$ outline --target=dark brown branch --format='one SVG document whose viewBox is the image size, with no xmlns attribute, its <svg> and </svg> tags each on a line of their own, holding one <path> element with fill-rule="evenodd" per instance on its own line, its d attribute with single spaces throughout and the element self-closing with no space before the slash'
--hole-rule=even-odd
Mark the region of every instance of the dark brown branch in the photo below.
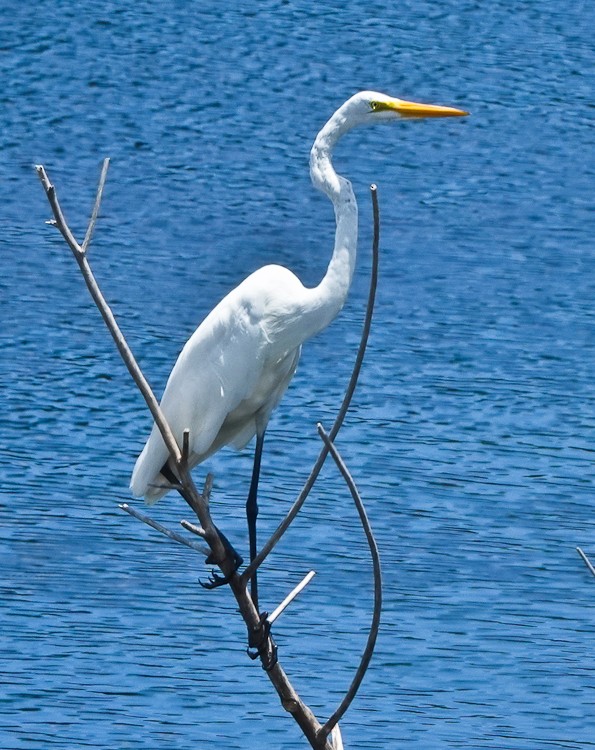
<svg viewBox="0 0 595 750">
<path fill-rule="evenodd" d="M 370 189 L 372 199 L 374 228 L 372 251 L 372 265 L 369 290 L 366 311 L 359 347 L 351 376 L 341 406 L 329 435 L 330 441 L 334 441 L 343 423 L 351 401 L 359 376 L 365 353 L 372 321 L 378 278 L 379 254 L 379 233 L 380 229 L 377 187 L 373 184 Z M 253 560 L 242 573 L 244 580 L 248 581 L 276 545 L 301 509 L 311 490 L 320 472 L 328 454 L 329 449 L 324 445 L 300 494 L 284 519 Z"/>
<path fill-rule="evenodd" d="M 189 459 L 189 430 L 185 429 L 183 433 L 183 440 L 181 456 L 181 461 L 187 464 Z"/>
<path fill-rule="evenodd" d="M 357 670 L 351 684 L 339 706 L 321 729 L 321 736 L 328 736 L 348 709 L 358 690 L 369 665 L 375 646 L 379 629 L 382 604 L 382 585 L 380 561 L 378 548 L 359 492 L 347 468 L 330 437 L 319 423 L 318 431 L 347 484 L 354 500 L 368 543 L 373 563 L 374 593 L 374 600 L 373 615 L 368 639 Z"/>
</svg>

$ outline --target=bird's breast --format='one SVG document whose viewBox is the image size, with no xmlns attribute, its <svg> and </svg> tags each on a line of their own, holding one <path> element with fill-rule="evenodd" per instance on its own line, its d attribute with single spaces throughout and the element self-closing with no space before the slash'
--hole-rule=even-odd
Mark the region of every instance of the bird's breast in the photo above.
<svg viewBox="0 0 595 750">
<path fill-rule="evenodd" d="M 265 429 L 272 412 L 279 403 L 296 369 L 300 353 L 299 347 L 276 360 L 265 362 L 261 372 L 248 393 L 227 415 L 222 425 L 219 438 L 222 443 L 229 443 L 238 448 L 244 447 L 255 434 Z"/>
</svg>

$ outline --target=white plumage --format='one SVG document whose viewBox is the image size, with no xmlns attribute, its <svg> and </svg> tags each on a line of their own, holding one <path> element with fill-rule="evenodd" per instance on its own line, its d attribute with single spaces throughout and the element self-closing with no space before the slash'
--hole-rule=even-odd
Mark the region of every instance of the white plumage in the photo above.
<svg viewBox="0 0 595 750">
<path fill-rule="evenodd" d="M 189 428 L 190 465 L 194 466 L 228 443 L 238 449 L 243 448 L 257 432 L 265 428 L 270 414 L 279 402 L 297 366 L 301 342 L 299 332 L 300 311 L 308 294 L 294 274 L 280 266 L 267 266 L 258 270 L 226 296 L 207 317 L 185 345 L 168 379 L 161 407 L 180 445 L 184 429 Z M 151 435 L 135 466 L 131 483 L 132 492 L 152 504 L 169 490 L 154 485 L 166 483 L 157 475 L 168 459 L 168 451 L 155 424 Z M 274 292 L 268 295 L 262 288 L 270 283 Z"/>
<path fill-rule="evenodd" d="M 169 377 L 160 405 L 180 446 L 184 430 L 189 429 L 190 466 L 198 464 L 225 445 L 243 448 L 255 434 L 263 436 L 270 415 L 281 399 L 296 369 L 302 343 L 326 327 L 336 316 L 345 302 L 354 269 L 357 241 L 357 205 L 350 183 L 335 172 L 331 162 L 331 152 L 338 138 L 356 125 L 406 118 L 458 116 L 467 113 L 456 109 L 411 103 L 370 91 L 358 93 L 339 108 L 319 133 L 311 150 L 310 171 L 314 186 L 326 193 L 334 205 L 336 220 L 335 247 L 326 273 L 318 287 L 306 288 L 292 272 L 282 266 L 270 265 L 257 270 L 226 296 L 203 321 L 185 345 Z M 151 434 L 135 465 L 131 481 L 131 491 L 152 504 L 168 491 L 167 482 L 160 473 L 168 459 L 168 452 L 157 428 L 153 426 Z"/>
</svg>

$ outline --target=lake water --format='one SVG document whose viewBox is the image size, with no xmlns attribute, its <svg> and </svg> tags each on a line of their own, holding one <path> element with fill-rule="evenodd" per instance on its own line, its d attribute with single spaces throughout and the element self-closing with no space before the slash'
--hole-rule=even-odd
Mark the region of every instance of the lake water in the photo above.
<svg viewBox="0 0 595 750">
<path fill-rule="evenodd" d="M 471 110 L 466 120 L 419 122 L 353 132 L 337 148 L 336 167 L 353 181 L 360 202 L 361 240 L 356 279 L 341 318 L 306 347 L 296 378 L 271 423 L 264 462 L 260 535 L 272 530 L 295 497 L 319 448 L 314 423 L 331 424 L 353 361 L 365 303 L 371 233 L 369 183 L 378 183 L 382 216 L 381 275 L 374 326 L 361 382 L 338 444 L 364 497 L 383 557 L 385 607 L 377 651 L 358 697 L 342 723 L 346 748 L 498 748 L 504 750 L 595 747 L 595 581 L 574 550 L 579 545 L 595 560 L 594 380 L 595 360 L 593 176 L 593 4 L 530 0 L 521 3 L 268 0 L 255 4 L 203 2 L 4 2 L 0 27 L 0 204 L 1 488 L 0 519 L 0 747 L 9 750 L 116 748 L 130 750 L 304 748 L 306 744 L 258 666 L 245 658 L 243 627 L 228 591 L 205 592 L 196 582 L 206 573 L 202 559 L 122 513 L 130 472 L 151 420 L 115 351 L 64 243 L 45 222 L 50 212 L 32 165 L 45 163 L 74 229 L 83 233 L 103 156 L 113 159 L 91 259 L 97 276 L 151 382 L 159 393 L 181 345 L 209 309 L 247 274 L 267 262 L 283 262 L 312 285 L 322 277 L 333 245 L 333 209 L 309 184 L 307 154 L 316 132 L 340 103 L 362 87 Z M 271 610 L 310 568 L 319 574 L 275 627 L 281 659 L 303 698 L 322 719 L 330 714 L 352 676 L 371 615 L 370 563 L 348 492 L 330 464 L 298 520 L 261 572 L 262 605 Z M 217 522 L 245 555 L 247 544 L 242 508 L 249 480 L 252 453 L 225 450 L 208 463 L 217 478 L 212 508 Z M 172 528 L 189 513 L 173 494 L 150 512 Z"/>
</svg>

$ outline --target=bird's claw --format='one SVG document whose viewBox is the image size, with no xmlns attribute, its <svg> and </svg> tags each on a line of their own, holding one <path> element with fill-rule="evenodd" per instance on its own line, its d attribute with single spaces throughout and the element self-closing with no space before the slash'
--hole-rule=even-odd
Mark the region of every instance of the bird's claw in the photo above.
<svg viewBox="0 0 595 750">
<path fill-rule="evenodd" d="M 212 569 L 208 579 L 205 583 L 199 579 L 199 584 L 206 589 L 214 589 L 229 583 L 232 577 L 243 563 L 243 559 L 234 551 L 234 567 L 231 573 L 227 575 L 221 575 Z M 213 563 L 212 556 L 206 557 L 206 562 Z"/>
<path fill-rule="evenodd" d="M 225 575 L 227 576 L 220 575 L 213 569 L 206 583 L 199 579 L 199 584 L 204 588 L 209 590 L 217 588 L 224 585 L 228 584 L 231 578 L 231 575 Z"/>
<path fill-rule="evenodd" d="M 262 661 L 262 666 L 265 671 L 269 672 L 276 664 L 278 660 L 277 657 L 278 650 L 276 645 L 270 636 L 271 624 L 268 619 L 268 612 L 261 612 L 258 624 L 249 630 L 247 654 L 250 659 L 254 660 L 260 657 Z M 270 653 L 267 647 L 270 642 Z"/>
<path fill-rule="evenodd" d="M 207 582 L 203 582 L 199 578 L 199 582 L 202 587 L 208 589 L 213 589 L 229 583 L 233 574 L 240 568 L 243 563 L 243 559 L 235 549 L 224 534 L 217 528 L 218 533 L 227 555 L 232 558 L 234 567 L 232 573 L 225 575 L 220 575 L 213 569 Z M 214 557 L 212 552 L 206 559 L 206 564 L 220 564 Z"/>
</svg>

